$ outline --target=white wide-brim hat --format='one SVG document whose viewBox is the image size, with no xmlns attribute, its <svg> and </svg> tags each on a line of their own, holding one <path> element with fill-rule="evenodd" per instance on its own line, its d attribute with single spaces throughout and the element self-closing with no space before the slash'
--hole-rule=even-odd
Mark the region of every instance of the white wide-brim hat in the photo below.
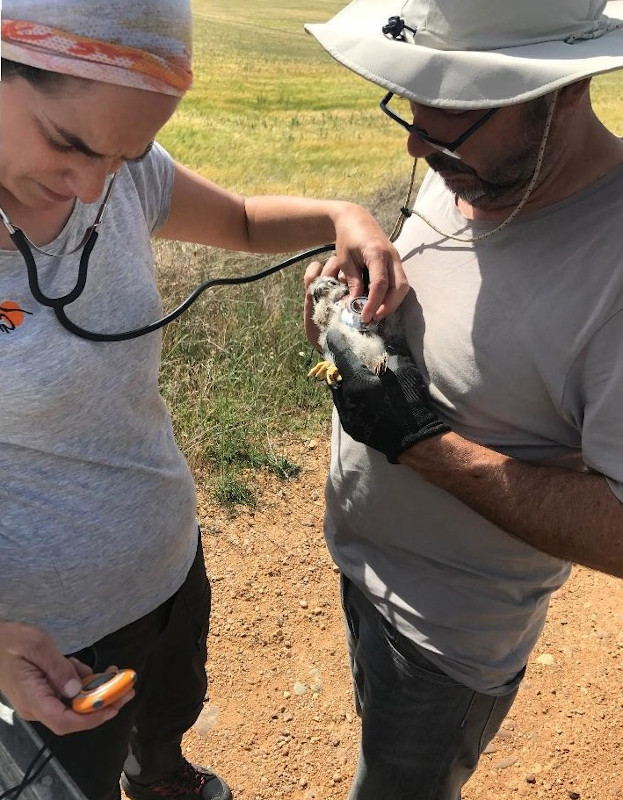
<svg viewBox="0 0 623 800">
<path fill-rule="evenodd" d="M 623 68 L 623 0 L 485 0 L 355 0 L 327 23 L 304 26 L 336 60 L 356 73 L 390 91 L 422 104 L 441 108 L 476 109 L 510 105 L 527 101 L 584 78 Z"/>
</svg>

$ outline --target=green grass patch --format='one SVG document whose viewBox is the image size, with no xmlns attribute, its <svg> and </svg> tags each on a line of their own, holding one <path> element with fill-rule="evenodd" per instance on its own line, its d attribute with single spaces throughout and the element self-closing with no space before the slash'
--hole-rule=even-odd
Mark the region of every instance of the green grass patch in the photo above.
<svg viewBox="0 0 623 800">
<path fill-rule="evenodd" d="M 345 5 L 341 0 L 325 0 L 301 4 L 288 0 L 273 4 L 252 0 L 238 7 L 227 0 L 193 0 L 195 19 L 194 86 L 161 136 L 161 141 L 184 163 L 224 186 L 245 193 L 294 193 L 353 199 L 369 196 L 377 187 L 401 181 L 410 168 L 402 129 L 383 116 L 377 105 L 385 92 L 336 63 L 303 29 L 304 22 L 323 22 Z M 618 72 L 594 80 L 597 111 L 614 130 L 623 133 L 622 81 Z"/>
<path fill-rule="evenodd" d="M 194 0 L 195 25 L 194 86 L 159 139 L 180 161 L 218 183 L 244 193 L 291 193 L 351 198 L 369 194 L 376 185 L 398 180 L 409 168 L 402 132 L 383 116 L 378 107 L 383 91 L 339 66 L 303 29 L 304 22 L 327 20 L 343 5 L 339 2 L 315 2 L 302 7 L 291 0 L 282 0 L 275 6 L 254 0 L 239 8 L 222 0 Z"/>
<path fill-rule="evenodd" d="M 192 467 L 202 472 L 209 471 L 215 499 L 229 507 L 238 504 L 253 505 L 252 469 L 267 469 L 283 480 L 293 479 L 300 470 L 280 449 L 284 432 L 306 436 L 310 430 L 317 430 L 329 416 L 330 402 L 326 389 L 307 379 L 307 372 L 316 359 L 305 339 L 301 323 L 302 268 L 293 268 L 247 287 L 221 287 L 205 293 L 181 319 L 165 330 L 161 388 L 171 410 L 178 440 Z M 270 263 L 266 257 L 247 256 L 175 243 L 157 243 L 161 290 L 172 308 L 207 276 L 249 274 Z"/>
</svg>

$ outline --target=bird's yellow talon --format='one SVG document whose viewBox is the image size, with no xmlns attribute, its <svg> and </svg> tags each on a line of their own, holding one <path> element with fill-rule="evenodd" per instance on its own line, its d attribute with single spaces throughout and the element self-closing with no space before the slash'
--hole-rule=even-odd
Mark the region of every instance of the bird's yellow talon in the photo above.
<svg viewBox="0 0 623 800">
<path fill-rule="evenodd" d="M 341 382 L 342 378 L 336 366 L 332 364 L 328 367 L 325 378 L 328 385 L 332 386 L 337 384 Z"/>
<path fill-rule="evenodd" d="M 341 382 L 341 377 L 335 365 L 328 361 L 320 361 L 308 372 L 308 378 L 315 378 L 318 380 L 325 380 L 330 385 L 334 385 Z"/>
<path fill-rule="evenodd" d="M 326 366 L 328 362 L 321 361 L 316 364 L 312 367 L 308 373 L 307 378 L 315 378 L 320 380 L 324 379 L 324 371 L 326 370 Z"/>
</svg>

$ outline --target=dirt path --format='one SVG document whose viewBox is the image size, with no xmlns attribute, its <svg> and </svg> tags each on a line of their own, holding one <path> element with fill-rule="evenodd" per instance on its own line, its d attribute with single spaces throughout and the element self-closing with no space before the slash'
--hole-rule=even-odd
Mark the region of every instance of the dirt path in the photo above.
<svg viewBox="0 0 623 800">
<path fill-rule="evenodd" d="M 287 456 L 305 467 L 298 480 L 284 484 L 265 476 L 259 508 L 232 519 L 204 500 L 200 508 L 207 562 L 213 585 L 213 610 L 210 650 L 211 699 L 199 724 L 186 738 L 187 758 L 213 767 L 230 781 L 236 800 L 272 800 L 283 797 L 295 800 L 345 800 L 353 771 L 358 740 L 358 723 L 353 710 L 337 592 L 338 577 L 322 542 L 323 487 L 328 455 L 326 442 L 291 442 Z M 464 800 L 512 800 L 523 797 L 598 800 L 623 797 L 623 582 L 579 568 L 553 599 L 548 624 L 534 653 L 518 700 L 464 794 Z"/>
</svg>

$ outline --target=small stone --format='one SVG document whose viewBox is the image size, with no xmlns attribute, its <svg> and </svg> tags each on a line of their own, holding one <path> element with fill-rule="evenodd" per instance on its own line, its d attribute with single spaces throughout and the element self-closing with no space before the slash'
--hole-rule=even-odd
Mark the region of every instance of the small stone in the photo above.
<svg viewBox="0 0 623 800">
<path fill-rule="evenodd" d="M 580 800 L 581 795 L 577 792 L 572 790 L 568 790 L 567 793 L 568 797 L 572 800 Z"/>
<path fill-rule="evenodd" d="M 211 704 L 207 704 L 201 712 L 194 726 L 194 730 L 201 736 L 207 736 L 217 722 L 219 714 L 219 708 L 215 705 Z"/>
<path fill-rule="evenodd" d="M 550 653 L 545 653 L 536 658 L 536 663 L 546 666 L 552 666 L 556 663 L 554 658 Z"/>
<path fill-rule="evenodd" d="M 310 671 L 311 675 L 310 688 L 315 694 L 323 690 L 323 682 L 318 671 L 314 669 Z"/>
<path fill-rule="evenodd" d="M 299 601 L 299 606 L 304 609 L 308 608 L 308 602 L 305 600 L 303 599 Z"/>
<path fill-rule="evenodd" d="M 525 779 L 528 784 L 536 784 L 536 776 L 531 773 L 527 775 Z"/>
<path fill-rule="evenodd" d="M 516 762 L 516 758 L 511 757 L 500 760 L 493 766 L 497 769 L 506 769 L 513 766 Z"/>
</svg>

